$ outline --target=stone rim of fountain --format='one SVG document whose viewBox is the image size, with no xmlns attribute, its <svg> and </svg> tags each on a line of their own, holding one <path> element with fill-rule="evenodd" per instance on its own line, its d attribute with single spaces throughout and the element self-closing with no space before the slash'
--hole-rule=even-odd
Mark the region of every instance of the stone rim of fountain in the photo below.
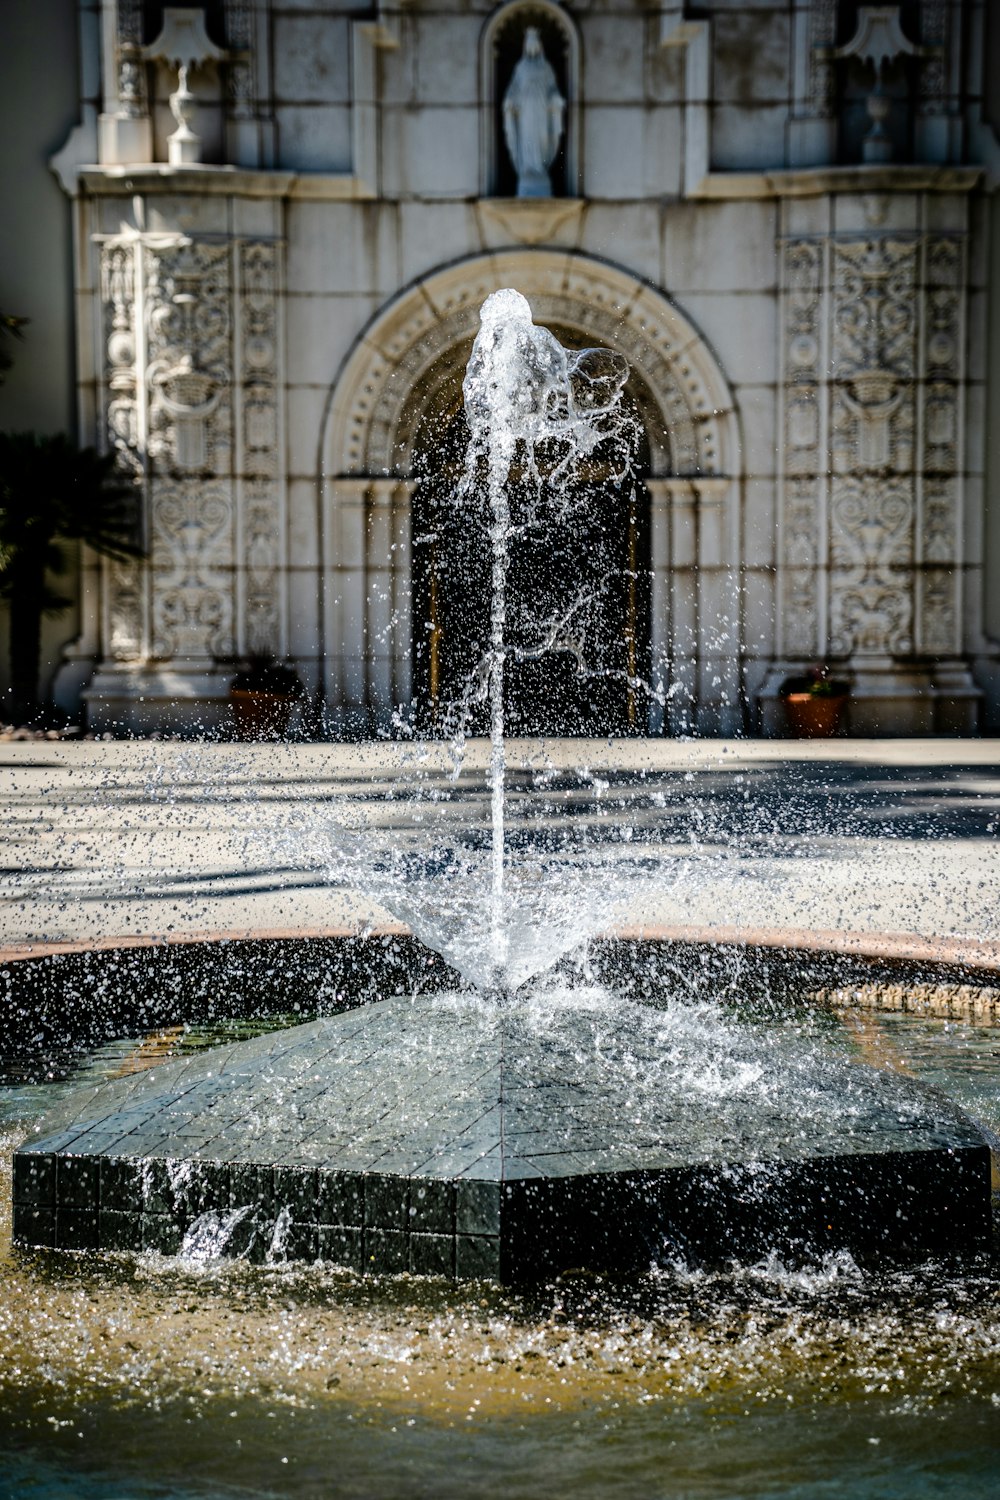
<svg viewBox="0 0 1000 1500">
<path fill-rule="evenodd" d="M 243 1222 L 228 1251 L 265 1259 L 279 1240 L 282 1257 L 332 1260 L 358 1272 L 411 1273 L 520 1282 L 549 1278 L 578 1264 L 600 1272 L 635 1273 L 656 1260 L 665 1223 L 675 1249 L 697 1261 L 725 1251 L 744 1261 L 768 1247 L 760 1232 L 819 1248 L 824 1220 L 836 1246 L 862 1257 L 888 1248 L 898 1257 L 955 1247 L 985 1249 L 989 1233 L 989 1149 L 981 1133 L 950 1105 L 938 1117 L 945 1135 L 914 1150 L 914 1138 L 884 1156 L 857 1152 L 780 1164 L 763 1199 L 748 1175 L 696 1161 L 650 1168 L 637 1163 L 541 1177 L 532 1161 L 504 1168 L 502 1124 L 472 1154 L 494 1165 L 481 1176 L 470 1166 L 453 1176 L 415 1171 L 382 1172 L 297 1158 L 294 1151 L 268 1149 L 268 1160 L 256 1161 L 238 1146 L 229 1161 L 184 1150 L 161 1129 L 159 1145 L 140 1157 L 113 1144 L 125 1132 L 100 1120 L 88 1145 L 54 1119 L 15 1158 L 15 1240 L 24 1247 L 178 1251 L 199 1215 L 229 1215 L 252 1198 L 261 1212 Z M 793 948 L 787 932 L 770 946 L 743 938 L 739 947 L 781 964 L 815 958 L 828 965 L 859 960 L 858 950 Z M 248 939 L 227 933 L 197 945 L 189 933 L 169 943 L 74 945 L 85 956 L 158 948 L 200 956 Z M 898 944 L 882 942 L 876 959 L 894 971 L 996 974 L 995 954 L 977 969 L 925 957 L 898 958 Z M 307 1034 L 365 1013 L 364 1025 L 385 1029 L 394 1001 L 374 1001 L 293 1030 L 310 1046 Z M 670 951 L 702 949 L 690 929 L 670 929 Z M 159 1087 L 191 1066 L 180 1060 L 158 1065 Z M 396 923 L 367 934 L 377 944 L 400 937 L 405 930 Z M 358 1206 L 347 1224 L 325 1205 L 349 1201 Z M 397 1001 L 396 1021 L 410 1013 L 422 1028 L 421 1007 Z M 921 1205 L 898 1230 L 900 1203 Z M 727 950 L 716 928 L 711 948 L 721 959 Z M 259 935 L 250 941 L 266 950 L 280 940 Z M 66 946 L 44 955 L 37 950 L 24 958 L 68 956 Z M 807 1234 L 791 1234 L 792 1221 L 812 1225 Z M 114 1113 L 113 1084 L 100 1086 Z M 340 942 L 361 941 L 341 930 Z"/>
</svg>

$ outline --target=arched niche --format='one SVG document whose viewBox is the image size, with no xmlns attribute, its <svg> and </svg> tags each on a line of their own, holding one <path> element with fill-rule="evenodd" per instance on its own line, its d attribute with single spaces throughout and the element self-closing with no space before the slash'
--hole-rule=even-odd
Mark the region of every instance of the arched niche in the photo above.
<svg viewBox="0 0 1000 1500">
<path fill-rule="evenodd" d="M 480 191 L 483 197 L 513 197 L 516 193 L 516 175 L 505 146 L 502 124 L 502 99 L 521 53 L 525 30 L 532 25 L 538 28 L 546 57 L 553 68 L 566 103 L 566 121 L 561 149 L 551 170 L 554 197 L 576 197 L 580 191 L 580 39 L 574 22 L 562 7 L 551 0 L 511 0 L 492 15 L 483 28 L 480 45 L 481 155 Z"/>
<path fill-rule="evenodd" d="M 667 698 L 650 710 L 647 729 L 734 733 L 742 727 L 739 680 L 741 639 L 740 558 L 741 443 L 738 417 L 726 379 L 706 342 L 682 312 L 662 293 L 618 268 L 575 253 L 523 248 L 479 257 L 439 270 L 402 293 L 378 314 L 355 345 L 333 387 L 319 447 L 318 480 L 325 585 L 324 632 L 330 667 L 327 695 L 335 720 L 370 730 L 387 725 L 394 707 L 412 700 L 413 578 L 411 499 L 421 416 L 450 399 L 479 324 L 479 309 L 490 292 L 514 285 L 528 298 L 535 318 L 568 340 L 607 347 L 624 355 L 633 371 L 629 388 L 648 440 L 648 469 L 644 487 L 650 568 L 649 633 L 654 675 L 660 671 Z"/>
</svg>

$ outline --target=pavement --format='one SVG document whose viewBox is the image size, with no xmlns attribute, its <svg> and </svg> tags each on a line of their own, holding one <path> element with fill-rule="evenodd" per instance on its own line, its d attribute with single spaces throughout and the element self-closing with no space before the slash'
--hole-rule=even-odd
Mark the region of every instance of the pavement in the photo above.
<svg viewBox="0 0 1000 1500">
<path fill-rule="evenodd" d="M 510 796 L 509 863 L 514 867 L 541 839 L 558 860 L 592 869 L 605 897 L 603 925 L 628 930 L 948 958 L 1000 972 L 1000 742 L 993 740 L 830 740 L 817 741 L 515 741 L 508 747 Z M 1 744 L 0 962 L 65 949 L 239 935 L 320 934 L 402 925 L 409 912 L 405 861 L 389 883 L 383 873 L 402 848 L 424 876 L 443 850 L 464 847 L 488 886 L 489 806 L 485 780 L 488 745 L 471 741 L 457 774 L 446 746 L 390 743 L 272 745 L 165 741 L 87 742 L 33 741 Z M 382 876 L 366 878 L 366 850 Z"/>
</svg>

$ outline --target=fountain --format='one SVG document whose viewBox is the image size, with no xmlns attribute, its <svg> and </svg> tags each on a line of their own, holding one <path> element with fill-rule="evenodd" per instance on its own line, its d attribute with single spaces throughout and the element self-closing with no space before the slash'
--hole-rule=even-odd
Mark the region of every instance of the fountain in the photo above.
<svg viewBox="0 0 1000 1500">
<path fill-rule="evenodd" d="M 769 1252 L 914 1255 L 944 1249 L 958 1237 L 970 1251 L 985 1246 L 989 1231 L 989 1150 L 962 1112 L 906 1077 L 863 1067 L 794 1027 L 749 1022 L 660 983 L 627 987 L 612 970 L 561 964 L 629 898 L 594 852 L 581 861 L 528 855 L 529 881 L 508 857 L 504 679 L 510 652 L 575 651 L 571 613 L 543 622 L 534 641 L 512 648 L 506 630 L 510 539 L 571 521 L 573 466 L 605 444 L 627 448 L 630 424 L 620 400 L 628 375 L 624 361 L 601 350 L 568 351 L 532 318 L 526 299 L 508 289 L 488 298 L 464 386 L 470 453 L 456 505 L 488 507 L 492 587 L 488 646 L 466 696 L 489 701 L 489 833 L 487 850 L 409 848 L 338 820 L 309 834 L 333 870 L 354 876 L 450 962 L 466 985 L 440 993 L 389 998 L 73 1093 L 45 1117 L 14 1158 L 14 1235 L 25 1246 L 193 1252 L 206 1243 L 229 1254 L 327 1261 L 359 1270 L 533 1283 L 573 1268 L 628 1274 L 671 1262 L 747 1261 Z M 515 464 L 526 478 L 527 508 L 513 513 L 509 484 Z M 668 878 L 696 878 L 675 860 Z"/>
</svg>

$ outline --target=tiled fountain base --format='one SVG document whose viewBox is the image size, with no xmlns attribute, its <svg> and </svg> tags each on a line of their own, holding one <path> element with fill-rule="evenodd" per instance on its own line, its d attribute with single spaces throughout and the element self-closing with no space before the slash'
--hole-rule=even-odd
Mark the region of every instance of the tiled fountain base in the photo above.
<svg viewBox="0 0 1000 1500">
<path fill-rule="evenodd" d="M 542 1018 L 519 1008 L 498 1011 L 458 998 L 391 1000 L 163 1065 L 70 1094 L 14 1156 L 14 1235 L 22 1246 L 177 1251 L 200 1235 L 228 1254 L 328 1260 L 361 1271 L 529 1281 L 573 1268 L 628 1272 L 676 1258 L 698 1261 L 754 1256 L 772 1247 L 905 1255 L 982 1246 L 989 1233 L 989 1152 L 977 1130 L 948 1103 L 897 1076 L 871 1070 L 832 1053 L 814 1070 L 791 1033 L 764 1044 L 763 1080 L 741 1087 L 689 1085 L 686 1062 L 662 1061 L 668 1035 L 644 1007 L 624 1006 L 616 1017 L 570 1005 Z"/>
</svg>

